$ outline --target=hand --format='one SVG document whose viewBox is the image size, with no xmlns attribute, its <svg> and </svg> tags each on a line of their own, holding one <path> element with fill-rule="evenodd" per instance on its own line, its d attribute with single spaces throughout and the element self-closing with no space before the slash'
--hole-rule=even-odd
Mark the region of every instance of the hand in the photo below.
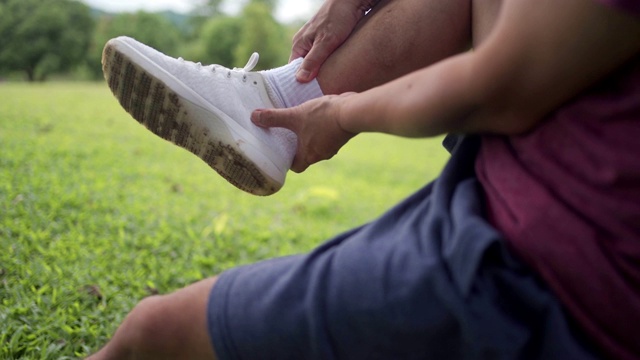
<svg viewBox="0 0 640 360">
<path fill-rule="evenodd" d="M 358 22 L 376 1 L 372 0 L 340 0 L 336 1 L 326 0 L 314 17 L 299 30 L 294 37 L 290 61 L 304 56 L 303 62 L 296 76 L 298 81 L 305 83 L 314 79 L 317 75 L 321 66 L 325 61 L 349 36 Z"/>
<path fill-rule="evenodd" d="M 297 152 L 290 170 L 298 173 L 302 172 L 311 165 L 322 160 L 331 159 L 339 150 L 344 145 L 355 135 L 342 129 L 339 124 L 338 119 L 340 105 L 351 93 L 340 95 L 326 96 L 309 101 L 299 106 L 285 109 L 259 109 L 252 112 L 251 120 L 257 125 L 263 127 L 279 127 L 286 128 L 296 133 L 298 140 Z"/>
</svg>

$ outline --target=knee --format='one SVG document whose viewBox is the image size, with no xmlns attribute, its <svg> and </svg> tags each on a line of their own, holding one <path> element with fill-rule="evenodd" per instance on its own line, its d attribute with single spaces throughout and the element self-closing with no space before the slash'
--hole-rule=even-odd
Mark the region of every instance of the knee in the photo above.
<svg viewBox="0 0 640 360">
<path fill-rule="evenodd" d="M 217 278 L 213 277 L 203 280 L 167 295 L 154 296 L 146 298 L 138 303 L 126 318 L 112 339 L 113 347 L 113 352 L 119 354 L 118 359 L 130 358 L 135 359 L 172 359 L 195 358 L 215 358 L 207 328 L 206 311 L 210 292 Z"/>
<path fill-rule="evenodd" d="M 156 359 L 169 357 L 180 352 L 180 335 L 176 325 L 171 323 L 172 319 L 176 318 L 169 313 L 172 311 L 166 295 L 148 297 L 139 302 L 130 313 L 125 321 L 125 335 L 130 348 L 130 353 L 134 355 L 134 358 L 141 358 Z"/>
</svg>

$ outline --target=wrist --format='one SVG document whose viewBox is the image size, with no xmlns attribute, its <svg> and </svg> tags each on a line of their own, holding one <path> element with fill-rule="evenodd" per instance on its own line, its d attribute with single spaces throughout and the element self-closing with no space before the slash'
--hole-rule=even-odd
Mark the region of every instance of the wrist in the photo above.
<svg viewBox="0 0 640 360">
<path fill-rule="evenodd" d="M 372 131 L 366 127 L 366 122 L 368 117 L 364 114 L 368 111 L 360 111 L 361 94 L 357 93 L 346 93 L 341 95 L 340 103 L 339 103 L 336 120 L 338 126 L 345 132 L 353 134 L 357 134 L 363 132 Z"/>
</svg>

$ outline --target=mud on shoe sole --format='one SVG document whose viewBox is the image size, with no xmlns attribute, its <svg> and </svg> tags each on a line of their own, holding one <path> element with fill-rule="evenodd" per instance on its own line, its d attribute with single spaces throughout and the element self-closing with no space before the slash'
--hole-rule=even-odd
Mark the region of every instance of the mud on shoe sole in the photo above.
<svg viewBox="0 0 640 360">
<path fill-rule="evenodd" d="M 135 119 L 156 135 L 186 149 L 199 157 L 229 182 L 238 188 L 252 194 L 264 196 L 273 194 L 282 187 L 282 183 L 275 180 L 259 169 L 254 162 L 248 159 L 230 134 L 230 130 L 219 121 L 211 121 L 212 114 L 176 93 L 164 82 L 143 68 L 112 44 L 107 44 L 103 50 L 102 63 L 105 78 L 109 87 L 124 109 Z"/>
</svg>

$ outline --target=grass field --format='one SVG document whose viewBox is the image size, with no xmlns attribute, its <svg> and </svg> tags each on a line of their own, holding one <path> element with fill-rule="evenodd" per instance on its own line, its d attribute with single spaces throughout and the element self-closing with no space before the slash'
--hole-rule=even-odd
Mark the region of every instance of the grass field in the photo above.
<svg viewBox="0 0 640 360">
<path fill-rule="evenodd" d="M 262 198 L 244 194 L 227 183 L 195 156 L 154 136 L 123 112 L 104 84 L 0 84 L 0 359 L 66 359 L 83 357 L 103 345 L 132 306 L 145 296 L 171 291 L 234 266 L 276 256 L 305 252 L 333 235 L 370 220 L 436 176 L 447 157 L 438 140 L 409 140 L 380 135 L 361 135 L 348 144 L 332 161 L 320 163 L 301 175 L 290 173 L 284 188 L 274 196 Z"/>
</svg>

